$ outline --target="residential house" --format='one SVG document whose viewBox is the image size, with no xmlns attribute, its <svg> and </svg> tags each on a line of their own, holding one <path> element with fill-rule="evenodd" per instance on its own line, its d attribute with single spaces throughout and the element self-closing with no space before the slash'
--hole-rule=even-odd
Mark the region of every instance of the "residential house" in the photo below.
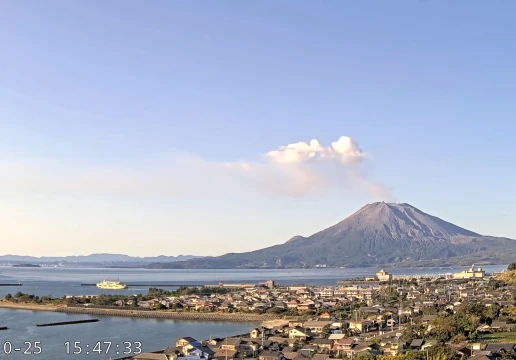
<svg viewBox="0 0 516 360">
<path fill-rule="evenodd" d="M 298 300 L 294 299 L 287 301 L 287 308 L 292 309 L 297 309 L 297 308 L 300 303 Z"/>
<path fill-rule="evenodd" d="M 182 356 L 182 349 L 176 347 L 170 346 L 166 348 L 165 347 L 164 353 L 167 357 L 170 360 L 176 360 L 178 357 Z"/>
<path fill-rule="evenodd" d="M 422 347 L 424 343 L 424 339 L 415 339 L 410 343 L 409 348 L 413 350 L 421 350 Z"/>
<path fill-rule="evenodd" d="M 371 343 L 372 344 L 362 343 L 361 344 L 357 344 L 352 350 L 353 351 L 353 355 L 357 355 L 361 353 L 365 353 L 373 355 L 381 355 L 382 353 L 381 347 L 377 344 Z"/>
<path fill-rule="evenodd" d="M 333 350 L 340 356 L 345 354 L 350 358 L 353 354 L 353 348 L 356 344 L 355 340 L 350 338 L 345 338 L 337 341 L 334 345 Z"/>
<path fill-rule="evenodd" d="M 386 321 L 386 325 L 387 327 L 391 327 L 395 326 L 397 322 L 393 319 L 391 318 Z"/>
<path fill-rule="evenodd" d="M 175 341 L 175 346 L 176 348 L 180 348 L 182 353 L 185 353 L 191 348 L 195 345 L 200 345 L 200 343 L 195 339 L 191 337 L 182 337 L 184 338 L 180 338 Z"/>
<path fill-rule="evenodd" d="M 333 341 L 326 338 L 316 338 L 311 341 L 311 344 L 317 346 L 317 350 L 319 351 L 323 351 L 327 350 L 328 351 L 332 349 L 333 345 Z"/>
<path fill-rule="evenodd" d="M 344 339 L 347 336 L 344 334 L 330 334 L 328 338 L 330 340 L 334 343 L 334 344 L 338 342 L 338 340 Z"/>
<path fill-rule="evenodd" d="M 316 303 L 312 302 L 305 301 L 297 306 L 297 309 L 299 313 L 308 311 L 316 309 L 315 308 L 315 304 Z"/>
<path fill-rule="evenodd" d="M 283 360 L 284 358 L 283 354 L 279 351 L 274 351 L 266 350 L 259 354 L 259 360 Z"/>
<path fill-rule="evenodd" d="M 331 357 L 327 354 L 315 354 L 312 356 L 312 360 L 330 360 Z"/>
<path fill-rule="evenodd" d="M 508 331 L 514 326 L 513 324 L 509 324 L 505 321 L 493 321 L 490 327 L 492 331 Z"/>
<path fill-rule="evenodd" d="M 312 337 L 312 336 L 311 332 L 300 327 L 296 327 L 289 330 L 289 339 L 292 339 L 306 341 L 307 339 Z"/>
<path fill-rule="evenodd" d="M 362 333 L 366 333 L 367 332 L 373 328 L 374 324 L 372 321 L 368 320 L 359 320 L 357 321 L 350 321 L 349 324 L 349 329 L 357 330 L 358 331 Z"/>
<path fill-rule="evenodd" d="M 319 294 L 322 297 L 333 297 L 334 295 L 334 290 L 331 288 L 327 288 L 320 291 Z"/>
<path fill-rule="evenodd" d="M 231 350 L 238 351 L 238 349 L 241 343 L 242 343 L 242 339 L 240 338 L 225 338 L 219 345 L 219 349 L 222 350 Z"/>
<path fill-rule="evenodd" d="M 303 327 L 304 321 L 302 320 L 292 320 L 291 322 L 290 320 L 288 326 L 291 327 Z"/>
<path fill-rule="evenodd" d="M 391 337 L 387 338 L 382 338 L 380 342 L 380 344 L 382 348 L 385 355 L 389 355 L 396 356 L 403 351 L 404 346 L 403 345 L 403 341 L 401 340 L 397 337 Z"/>
<path fill-rule="evenodd" d="M 253 339 L 266 338 L 266 335 L 269 334 L 270 330 L 262 327 L 258 328 L 253 328 L 250 332 L 250 338 Z"/>
<path fill-rule="evenodd" d="M 303 325 L 304 329 L 309 329 L 312 333 L 317 334 L 321 334 L 324 328 L 327 327 L 331 326 L 332 322 L 333 321 L 306 321 Z"/>
<path fill-rule="evenodd" d="M 165 354 L 161 353 L 141 353 L 141 354 L 131 357 L 131 359 L 136 360 L 169 360 L 169 359 Z"/>
<path fill-rule="evenodd" d="M 324 312 L 326 313 L 322 313 L 319 317 L 319 320 L 331 320 L 332 318 L 332 317 L 328 312 Z"/>
<path fill-rule="evenodd" d="M 283 337 L 276 336 L 272 336 L 268 338 L 268 340 L 274 343 L 276 343 L 283 346 L 288 345 L 288 339 L 287 339 Z"/>
<path fill-rule="evenodd" d="M 515 344 L 509 343 L 488 343 L 485 348 L 484 350 L 490 352 L 494 355 L 502 356 L 507 353 L 514 351 L 514 348 Z"/>
<path fill-rule="evenodd" d="M 201 345 L 197 345 L 194 343 L 185 353 L 185 355 L 192 356 L 198 359 L 200 359 L 199 358 L 208 360 L 213 358 L 215 352 L 210 349 L 209 347 Z"/>
<path fill-rule="evenodd" d="M 218 349 L 215 351 L 214 358 L 215 360 L 219 360 L 234 359 L 237 357 L 238 353 L 236 350 L 224 349 Z"/>
<path fill-rule="evenodd" d="M 402 315 L 409 316 L 414 316 L 414 308 L 412 307 L 404 307 L 399 311 L 399 315 L 404 316 Z"/>
</svg>

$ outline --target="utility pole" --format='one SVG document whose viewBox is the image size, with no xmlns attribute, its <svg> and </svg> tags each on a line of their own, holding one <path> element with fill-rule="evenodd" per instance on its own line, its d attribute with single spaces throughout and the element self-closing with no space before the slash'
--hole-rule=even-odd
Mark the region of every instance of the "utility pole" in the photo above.
<svg viewBox="0 0 516 360">
<path fill-rule="evenodd" d="M 225 338 L 226 342 L 225 340 L 226 345 L 225 352 L 225 360 L 228 360 L 228 347 L 227 349 L 228 342 L 228 338 L 226 333 L 226 340 Z"/>
</svg>

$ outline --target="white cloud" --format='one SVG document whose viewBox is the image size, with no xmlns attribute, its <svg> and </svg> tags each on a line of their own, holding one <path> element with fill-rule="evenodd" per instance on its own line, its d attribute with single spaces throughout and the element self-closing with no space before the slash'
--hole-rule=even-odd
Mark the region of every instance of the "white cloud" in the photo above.
<svg viewBox="0 0 516 360">
<path fill-rule="evenodd" d="M 257 185 L 260 189 L 280 194 L 286 194 L 294 196 L 301 196 L 322 191 L 331 188 L 345 188 L 352 191 L 365 193 L 374 200 L 393 200 L 389 190 L 379 182 L 370 180 L 366 175 L 362 165 L 368 157 L 351 137 L 342 136 L 336 141 L 327 146 L 321 145 L 318 140 L 313 139 L 309 142 L 299 142 L 283 146 L 276 150 L 267 152 L 262 162 L 240 162 L 226 163 L 225 166 L 247 176 L 248 181 Z"/>
<path fill-rule="evenodd" d="M 119 166 L 95 166 L 49 162 L 4 161 L 0 160 L 0 191 L 15 192 L 66 194 L 70 193 L 139 195 L 214 194 L 232 193 L 238 189 L 247 191 L 258 190 L 273 194 L 299 197 L 334 188 L 364 193 L 377 200 L 391 200 L 390 192 L 380 183 L 371 180 L 366 176 L 362 166 L 367 156 L 353 139 L 343 136 L 328 146 L 324 146 L 314 139 L 309 142 L 299 142 L 279 147 L 279 149 L 265 153 L 258 161 L 211 162 L 195 156 L 176 156 L 143 164 L 133 164 L 129 167 Z"/>
<path fill-rule="evenodd" d="M 337 160 L 343 164 L 347 164 L 364 159 L 365 155 L 356 142 L 349 137 L 341 136 L 338 140 L 327 147 L 323 147 L 316 139 L 312 139 L 309 143 L 305 142 L 300 142 L 280 147 L 278 150 L 268 152 L 266 156 L 274 162 L 285 164 L 299 164 L 314 159 Z"/>
</svg>

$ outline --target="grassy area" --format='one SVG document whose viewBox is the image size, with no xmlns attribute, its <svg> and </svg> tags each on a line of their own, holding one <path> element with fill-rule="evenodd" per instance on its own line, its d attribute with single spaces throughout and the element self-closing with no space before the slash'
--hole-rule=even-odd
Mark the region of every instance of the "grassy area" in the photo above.
<svg viewBox="0 0 516 360">
<path fill-rule="evenodd" d="M 486 342 L 495 343 L 516 343 L 516 332 L 502 332 L 498 333 L 495 333 L 482 335 L 480 339 L 482 343 L 488 343 Z"/>
</svg>

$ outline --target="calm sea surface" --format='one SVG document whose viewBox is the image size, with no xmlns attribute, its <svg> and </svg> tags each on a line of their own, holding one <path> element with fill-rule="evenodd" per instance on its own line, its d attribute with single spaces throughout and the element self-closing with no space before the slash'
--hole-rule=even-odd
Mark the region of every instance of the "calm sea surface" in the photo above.
<svg viewBox="0 0 516 360">
<path fill-rule="evenodd" d="M 124 283 L 135 284 L 188 284 L 192 285 L 217 284 L 221 281 L 225 282 L 254 283 L 269 280 L 273 280 L 278 284 L 336 285 L 338 280 L 357 277 L 374 275 L 379 269 L 375 268 L 333 269 L 296 269 L 244 270 L 240 269 L 204 270 L 181 270 L 118 269 L 78 268 L 53 268 L 49 267 L 31 268 L 0 267 L 0 283 L 15 283 L 19 281 L 24 285 L 20 287 L 0 287 L 0 297 L 4 297 L 8 293 L 20 291 L 41 296 L 48 295 L 59 297 L 70 295 L 112 293 L 112 291 L 100 290 L 95 287 L 81 286 L 81 283 L 96 283 L 103 280 L 118 280 Z M 389 272 L 396 275 L 427 274 L 441 274 L 462 271 L 467 267 L 448 267 L 442 268 L 384 268 Z M 128 295 L 148 291 L 146 286 L 135 286 L 115 293 Z M 483 267 L 488 272 L 498 271 L 506 269 L 506 265 Z"/>
<path fill-rule="evenodd" d="M 127 341 L 139 341 L 143 351 L 157 350 L 172 344 L 178 337 L 189 336 L 199 339 L 244 333 L 250 330 L 254 324 L 161 320 L 95 316 L 100 322 L 52 327 L 35 327 L 40 323 L 66 321 L 91 318 L 92 316 L 21 310 L 0 309 L 0 327 L 9 326 L 8 330 L 0 332 L 0 359 L 18 359 L 37 358 L 45 360 L 75 359 L 79 360 L 92 359 L 109 359 L 111 356 L 102 356 L 93 353 L 87 354 L 85 344 L 94 344 L 98 341 L 112 341 L 111 357 L 116 359 L 116 344 L 120 345 L 119 351 L 123 351 L 123 343 Z M 255 283 L 272 279 L 279 284 L 335 285 L 338 280 L 376 274 L 378 268 L 332 269 L 256 270 L 158 270 L 132 269 L 50 268 L 24 268 L 0 267 L 0 283 L 23 283 L 22 287 L 0 287 L 0 297 L 19 291 L 40 296 L 49 295 L 56 297 L 67 295 L 84 295 L 106 293 L 126 294 L 145 293 L 148 288 L 136 284 L 187 284 L 192 285 L 217 284 L 221 282 Z M 461 271 L 465 268 L 395 268 L 386 270 L 396 275 L 425 274 L 441 274 Z M 80 283 L 96 283 L 104 279 L 114 280 L 137 285 L 124 291 L 110 291 L 100 290 L 95 287 L 81 286 Z M 9 356 L 5 354 L 4 347 L 20 348 L 24 351 L 26 341 L 30 342 L 41 341 L 42 354 L 29 356 L 13 350 Z M 82 355 L 66 355 L 64 342 L 82 341 L 83 350 Z M 487 273 L 505 269 L 505 265 L 484 267 Z"/>
<path fill-rule="evenodd" d="M 191 336 L 200 340 L 215 337 L 221 337 L 246 333 L 257 324 L 161 320 L 81 315 L 46 312 L 36 312 L 23 310 L 0 309 L 0 326 L 9 326 L 8 330 L 0 332 L 0 359 L 12 360 L 33 359 L 52 360 L 69 359 L 80 360 L 103 359 L 122 357 L 116 354 L 118 344 L 118 351 L 123 353 L 127 341 L 132 342 L 133 349 L 140 343 L 143 352 L 161 349 L 174 344 L 175 340 L 184 336 Z M 99 322 L 49 327 L 35 327 L 39 323 L 45 323 L 85 319 L 98 318 Z M 91 351 L 88 355 L 86 345 L 89 344 L 92 349 L 97 341 L 107 341 L 112 343 L 109 354 L 102 356 Z M 72 342 L 80 341 L 84 352 L 79 355 L 68 355 L 66 351 L 65 342 Z M 41 355 L 26 355 L 22 353 L 27 347 L 26 342 L 32 342 L 32 351 L 36 351 L 33 345 L 35 341 L 40 341 Z M 13 349 L 10 355 L 5 354 L 4 349 L 8 351 L 9 343 Z M 13 351 L 19 347 L 22 351 Z"/>
</svg>

